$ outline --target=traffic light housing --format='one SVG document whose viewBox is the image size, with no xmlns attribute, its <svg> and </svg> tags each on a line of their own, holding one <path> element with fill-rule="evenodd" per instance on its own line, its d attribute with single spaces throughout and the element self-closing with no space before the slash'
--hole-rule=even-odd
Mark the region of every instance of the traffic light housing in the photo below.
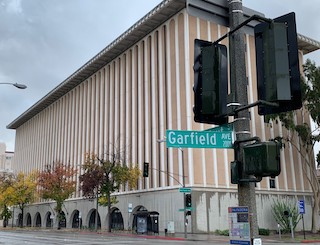
<svg viewBox="0 0 320 245">
<path fill-rule="evenodd" d="M 264 22 L 255 26 L 254 31 L 255 35 L 256 57 L 257 82 L 258 94 L 258 100 L 279 103 L 278 107 L 272 107 L 264 105 L 259 105 L 258 111 L 259 115 L 263 115 L 274 114 L 298 109 L 302 107 L 299 64 L 297 34 L 296 30 L 295 15 L 294 13 L 290 13 L 275 19 L 270 23 Z"/>
<path fill-rule="evenodd" d="M 234 161 L 232 162 L 231 163 L 231 168 L 230 166 L 231 174 L 231 183 L 234 184 L 238 184 L 240 180 L 242 177 L 242 173 L 241 168 L 242 166 L 240 162 L 238 161 Z"/>
<path fill-rule="evenodd" d="M 186 208 L 191 208 L 192 206 L 192 201 L 191 194 L 186 194 L 185 197 L 186 204 Z"/>
<path fill-rule="evenodd" d="M 149 163 L 148 162 L 144 162 L 143 169 L 143 177 L 148 177 L 149 173 Z"/>
<path fill-rule="evenodd" d="M 281 171 L 280 160 L 280 146 L 277 142 L 271 141 L 266 142 L 262 142 L 256 143 L 249 145 L 245 145 L 243 148 L 244 157 L 243 166 L 243 170 L 246 175 L 253 175 L 257 177 L 264 177 L 269 176 L 274 177 L 279 175 Z"/>
<path fill-rule="evenodd" d="M 194 88 L 193 86 L 194 94 L 194 119 L 196 122 L 220 125 L 228 123 L 228 119 L 226 115 L 227 106 L 228 80 L 228 71 L 227 48 L 226 46 L 219 44 L 214 45 L 210 42 L 202 40 L 195 39 L 194 46 Z"/>
</svg>

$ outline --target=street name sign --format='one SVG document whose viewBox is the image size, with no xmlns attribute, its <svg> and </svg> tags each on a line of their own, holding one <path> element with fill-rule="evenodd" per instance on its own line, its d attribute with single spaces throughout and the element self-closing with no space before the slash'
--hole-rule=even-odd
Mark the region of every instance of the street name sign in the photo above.
<svg viewBox="0 0 320 245">
<path fill-rule="evenodd" d="M 179 188 L 179 192 L 184 193 L 191 193 L 191 188 L 189 188 L 181 187 L 183 188 Z"/>
<path fill-rule="evenodd" d="M 233 132 L 232 128 L 222 127 L 219 127 L 204 131 L 198 131 L 176 130 L 166 130 L 166 143 L 167 147 L 178 148 L 232 148 L 233 138 Z"/>
<path fill-rule="evenodd" d="M 192 211 L 194 209 L 191 207 L 189 208 L 184 208 L 186 209 L 183 208 L 179 209 L 179 212 L 186 211 Z"/>
</svg>

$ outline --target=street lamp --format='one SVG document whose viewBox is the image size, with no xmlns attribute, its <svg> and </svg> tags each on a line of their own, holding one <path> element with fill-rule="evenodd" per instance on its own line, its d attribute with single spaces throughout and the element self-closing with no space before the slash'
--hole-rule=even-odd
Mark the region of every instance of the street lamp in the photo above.
<svg viewBox="0 0 320 245">
<path fill-rule="evenodd" d="M 1 84 L 13 85 L 14 86 L 19 89 L 26 89 L 27 87 L 27 86 L 23 84 L 16 83 L 2 82 L 4 83 L 0 83 Z"/>
<path fill-rule="evenodd" d="M 187 218 L 186 201 L 186 192 L 183 192 L 183 198 L 184 220 L 184 237 L 187 238 Z M 182 188 L 185 188 L 185 177 L 184 160 L 184 152 L 182 148 L 180 147 L 177 148 L 181 151 L 182 163 Z M 160 143 L 166 142 L 166 139 L 158 139 L 157 142 Z M 181 184 L 180 181 L 179 184 Z"/>
</svg>

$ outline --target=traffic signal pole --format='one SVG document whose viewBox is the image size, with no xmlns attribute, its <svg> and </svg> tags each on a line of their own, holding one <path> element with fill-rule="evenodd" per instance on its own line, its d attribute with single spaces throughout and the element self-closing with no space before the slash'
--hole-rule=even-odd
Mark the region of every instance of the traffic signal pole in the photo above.
<svg viewBox="0 0 320 245">
<path fill-rule="evenodd" d="M 295 16 L 294 12 L 274 19 L 268 19 L 258 15 L 254 15 L 244 21 L 242 0 L 228 0 L 229 14 L 229 23 L 230 31 L 212 43 L 204 40 L 195 39 L 194 46 L 194 105 L 193 109 L 195 122 L 222 125 L 228 122 L 228 117 L 234 116 L 233 127 L 236 137 L 234 144 L 234 160 L 231 164 L 231 183 L 238 184 L 238 205 L 247 207 L 249 211 L 250 233 L 251 243 L 256 242 L 259 235 L 257 217 L 255 183 L 261 181 L 263 177 L 270 176 L 274 177 L 279 175 L 281 171 L 280 158 L 281 140 L 277 139 L 262 143 L 259 138 L 251 136 L 249 108 L 258 106 L 258 115 L 266 115 L 295 110 L 302 107 L 297 38 Z M 257 81 L 258 100 L 248 105 L 248 85 L 246 71 L 246 53 L 245 34 L 242 28 L 253 20 L 258 20 L 262 22 L 254 27 L 255 49 L 256 53 Z M 229 65 L 225 46 L 218 43 L 228 37 L 229 39 Z M 228 79 L 228 67 L 230 67 L 230 79 Z"/>
<path fill-rule="evenodd" d="M 243 29 L 241 28 L 229 36 L 230 53 L 229 51 L 230 63 L 230 98 L 230 102 L 237 103 L 241 106 L 248 105 L 247 80 L 245 58 L 245 37 Z M 251 239 L 257 237 L 258 237 L 258 228 L 256 204 L 255 183 L 251 182 L 240 182 L 238 185 L 238 198 L 239 206 L 246 206 L 249 208 L 250 216 L 250 231 Z M 236 140 L 243 141 L 251 137 L 249 121 L 249 112 L 248 109 L 242 110 L 235 113 L 234 128 L 236 136 Z M 243 23 L 243 17 L 242 0 L 228 0 L 229 6 L 229 22 L 231 31 Z M 242 146 L 240 144 L 240 147 L 235 149 L 235 161 L 243 162 L 243 154 L 241 150 Z"/>
<path fill-rule="evenodd" d="M 186 201 L 186 194 L 184 191 L 183 196 L 183 206 L 184 212 L 183 210 L 184 218 L 184 237 L 187 238 L 187 218 Z M 182 166 L 183 188 L 185 188 L 185 179 L 184 162 L 184 152 L 182 148 L 179 148 L 180 151 L 181 149 L 182 162 Z"/>
</svg>

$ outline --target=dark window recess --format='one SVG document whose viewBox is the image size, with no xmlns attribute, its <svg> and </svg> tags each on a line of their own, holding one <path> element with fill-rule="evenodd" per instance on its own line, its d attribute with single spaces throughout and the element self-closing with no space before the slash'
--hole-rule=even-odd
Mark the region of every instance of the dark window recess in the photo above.
<svg viewBox="0 0 320 245">
<path fill-rule="evenodd" d="M 270 178 L 269 181 L 270 188 L 276 188 L 275 178 L 274 180 L 274 178 Z"/>
</svg>

